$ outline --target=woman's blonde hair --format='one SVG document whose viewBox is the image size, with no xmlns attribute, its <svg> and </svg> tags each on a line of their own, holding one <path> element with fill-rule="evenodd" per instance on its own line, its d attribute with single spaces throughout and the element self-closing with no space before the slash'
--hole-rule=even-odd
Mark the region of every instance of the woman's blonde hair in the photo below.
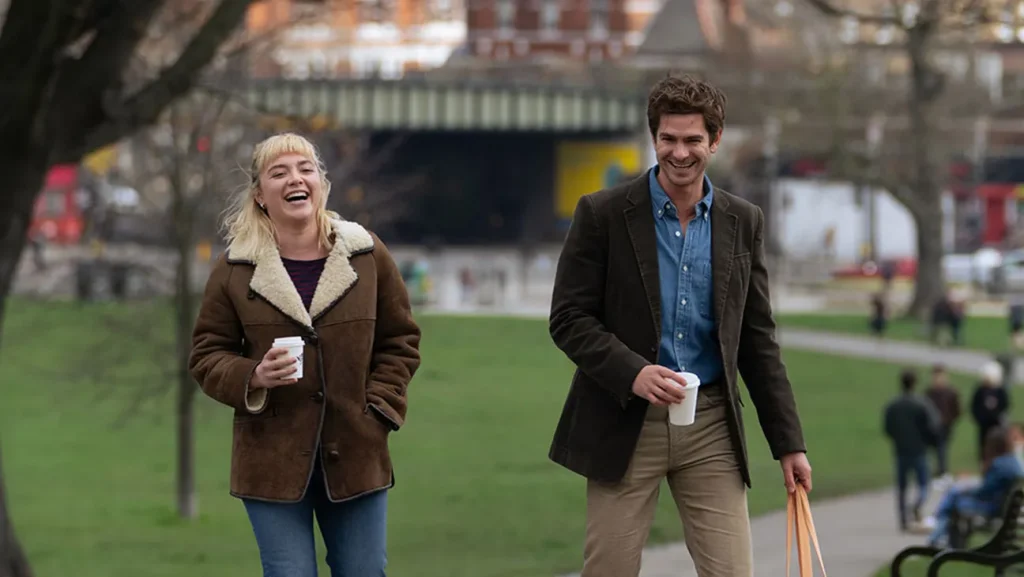
<svg viewBox="0 0 1024 577">
<path fill-rule="evenodd" d="M 316 221 L 319 233 L 319 240 L 322 247 L 329 248 L 333 245 L 333 230 L 330 221 L 340 219 L 339 215 L 326 209 L 331 185 L 327 178 L 324 163 L 315 145 L 306 138 L 294 133 L 281 133 L 263 140 L 254 147 L 248 184 L 242 187 L 233 195 L 225 212 L 222 227 L 228 244 L 238 253 L 256 257 L 276 246 L 276 230 L 267 213 L 258 204 L 256 197 L 259 190 L 259 176 L 269 163 L 286 154 L 298 154 L 311 160 L 316 166 L 320 177 L 321 189 L 316 210 Z"/>
</svg>

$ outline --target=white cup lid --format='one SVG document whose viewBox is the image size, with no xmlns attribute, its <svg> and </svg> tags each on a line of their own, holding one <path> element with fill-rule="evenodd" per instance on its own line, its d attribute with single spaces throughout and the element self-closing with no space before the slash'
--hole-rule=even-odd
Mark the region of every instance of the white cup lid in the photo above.
<svg viewBox="0 0 1024 577">
<path fill-rule="evenodd" d="M 676 374 L 678 374 L 684 378 L 686 382 L 686 388 L 692 388 L 700 385 L 700 381 L 699 377 L 696 374 L 688 372 L 680 372 Z"/>
<path fill-rule="evenodd" d="M 302 337 L 295 336 L 297 337 L 284 337 L 275 339 L 273 345 L 276 349 L 276 347 L 283 347 L 304 346 L 305 342 Z"/>
</svg>

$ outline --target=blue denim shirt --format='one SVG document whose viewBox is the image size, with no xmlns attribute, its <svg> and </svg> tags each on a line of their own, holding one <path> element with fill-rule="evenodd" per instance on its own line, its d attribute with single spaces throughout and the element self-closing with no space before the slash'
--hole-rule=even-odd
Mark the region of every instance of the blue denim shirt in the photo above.
<svg viewBox="0 0 1024 577">
<path fill-rule="evenodd" d="M 704 178 L 704 197 L 696 206 L 696 213 L 683 236 L 677 210 L 657 180 L 658 166 L 649 171 L 649 182 L 656 232 L 661 301 L 661 337 L 658 363 L 674 371 L 687 371 L 696 374 L 703 383 L 715 382 L 722 374 L 723 370 L 714 317 L 711 257 L 711 208 L 715 194 L 709 178 Z"/>
<path fill-rule="evenodd" d="M 1014 485 L 1024 479 L 1024 467 L 1013 453 L 995 458 L 984 475 L 981 484 L 974 492 L 972 497 L 977 500 L 978 507 L 988 516 L 994 516 L 999 514 L 1004 500 Z"/>
</svg>

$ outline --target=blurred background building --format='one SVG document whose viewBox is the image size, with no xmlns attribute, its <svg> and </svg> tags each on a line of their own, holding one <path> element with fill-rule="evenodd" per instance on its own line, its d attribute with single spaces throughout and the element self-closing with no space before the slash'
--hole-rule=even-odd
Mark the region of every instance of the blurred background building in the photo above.
<svg viewBox="0 0 1024 577">
<path fill-rule="evenodd" d="M 252 33 L 265 34 L 283 30 L 275 41 L 275 47 L 251 64 L 252 75 L 259 78 L 315 79 L 352 77 L 357 78 L 377 77 L 389 79 L 401 78 L 407 73 L 435 68 L 443 65 L 455 50 L 467 41 L 467 15 L 464 0 L 357 0 L 342 2 L 307 0 L 264 0 L 255 3 L 250 10 L 246 26 Z"/>
<path fill-rule="evenodd" d="M 715 183 L 760 205 L 768 218 L 768 243 L 780 283 L 877 274 L 879 261 L 891 261 L 912 275 L 917 248 L 912 217 L 879 180 L 885 159 L 906 155 L 906 118 L 880 113 L 904 104 L 910 65 L 899 28 L 828 18 L 798 0 L 263 0 L 253 3 L 245 24 L 250 37 L 267 39 L 266 48 L 245 53 L 243 78 L 232 83 L 262 114 L 288 120 L 268 123 L 267 131 L 290 127 L 313 134 L 322 147 L 336 186 L 332 201 L 337 209 L 372 228 L 411 260 L 458 285 L 462 268 L 501 268 L 501 274 L 478 272 L 483 277 L 502 280 L 507 300 L 535 293 L 542 303 L 559 245 L 579 196 L 639 175 L 655 162 L 645 115 L 645 89 L 669 71 L 701 74 L 724 88 L 729 97 L 727 128 L 710 172 Z M 979 250 L 1009 251 L 1024 246 L 1024 16 L 1024 6 L 966 34 L 937 37 L 932 54 L 948 83 L 939 165 L 943 195 L 943 244 L 952 281 L 977 282 L 984 276 L 973 263 Z M 31 235 L 42 245 L 53 247 L 102 241 L 160 243 L 147 224 L 107 226 L 103 233 L 86 221 L 105 211 L 120 216 L 105 222 L 145 223 L 147 209 L 131 199 L 134 142 L 103 151 L 81 166 L 55 167 L 39 204 Z M 850 0 L 848 7 L 890 15 L 887 0 Z M 914 2 L 899 17 L 912 21 Z M 836 171 L 843 162 L 857 170 Z"/>
</svg>

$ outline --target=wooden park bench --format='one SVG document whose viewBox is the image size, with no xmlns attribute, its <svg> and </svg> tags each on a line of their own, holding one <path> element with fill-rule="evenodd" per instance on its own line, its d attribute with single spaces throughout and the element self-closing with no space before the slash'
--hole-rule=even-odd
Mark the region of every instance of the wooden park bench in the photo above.
<svg viewBox="0 0 1024 577">
<path fill-rule="evenodd" d="M 939 548 L 928 546 L 912 546 L 904 549 L 895 556 L 891 564 L 891 577 L 901 577 L 901 569 L 904 561 L 912 557 L 923 557 L 932 559 L 928 567 L 927 577 L 938 577 L 940 568 L 945 564 L 951 562 L 965 563 L 993 569 L 995 577 L 1004 577 L 1008 568 L 1015 565 L 1024 564 L 1024 524 L 1021 519 L 1024 502 L 1024 487 L 1018 485 L 1009 494 L 1005 502 L 1004 511 L 997 528 L 987 542 L 976 548 L 966 548 L 966 540 L 958 547 Z"/>
</svg>

